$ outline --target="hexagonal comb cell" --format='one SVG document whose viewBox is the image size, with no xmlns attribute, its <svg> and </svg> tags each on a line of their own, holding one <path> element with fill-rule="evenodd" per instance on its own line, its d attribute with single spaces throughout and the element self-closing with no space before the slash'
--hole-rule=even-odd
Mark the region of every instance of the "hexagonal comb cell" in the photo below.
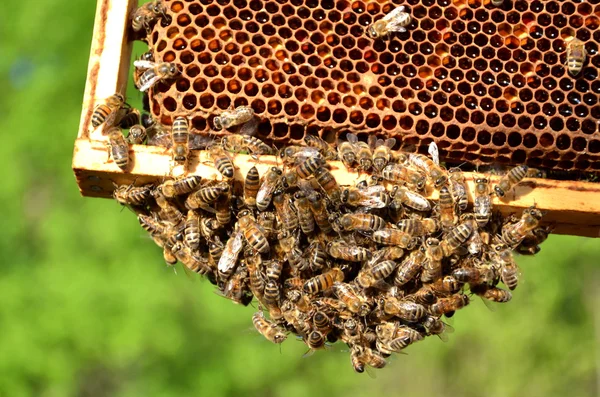
<svg viewBox="0 0 600 397">
<path fill-rule="evenodd" d="M 454 162 L 489 163 L 526 163 L 535 167 L 583 171 L 600 171 L 600 153 L 596 139 L 600 117 L 598 69 L 600 65 L 599 42 L 600 6 L 578 1 L 506 0 L 499 8 L 484 0 L 405 0 L 382 1 L 322 0 L 164 0 L 171 16 L 170 22 L 156 25 L 149 41 L 157 60 L 175 61 L 184 73 L 175 83 L 149 91 L 153 116 L 168 123 L 180 114 L 190 117 L 195 133 L 211 133 L 212 117 L 230 106 L 251 105 L 260 118 L 259 137 L 281 143 L 299 141 L 309 128 L 331 142 L 350 131 L 399 138 L 403 146 L 423 151 L 433 139 L 441 149 L 441 156 Z M 405 33 L 393 33 L 388 40 L 369 39 L 365 29 L 400 5 L 405 5 L 413 18 Z M 578 76 L 570 75 L 565 59 L 570 40 L 577 39 L 583 41 L 588 55 Z"/>
</svg>

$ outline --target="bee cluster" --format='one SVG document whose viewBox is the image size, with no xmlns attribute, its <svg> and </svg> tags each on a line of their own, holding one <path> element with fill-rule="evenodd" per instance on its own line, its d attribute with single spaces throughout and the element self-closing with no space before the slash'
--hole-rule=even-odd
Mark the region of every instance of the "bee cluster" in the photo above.
<svg viewBox="0 0 600 397">
<path fill-rule="evenodd" d="M 221 181 L 203 180 L 199 175 L 188 175 L 155 185 L 118 187 L 113 194 L 116 200 L 137 212 L 140 224 L 163 249 L 165 261 L 170 265 L 180 262 L 185 268 L 203 275 L 215 285 L 223 296 L 245 306 L 256 300 L 260 309 L 253 317 L 255 328 L 268 340 L 281 344 L 291 332 L 303 340 L 311 351 L 324 348 L 327 344 L 341 341 L 349 345 L 353 369 L 362 373 L 366 366 L 380 368 L 386 365 L 385 358 L 430 335 L 444 336 L 447 325 L 441 320 L 469 304 L 471 294 L 496 302 L 508 302 L 518 282 L 518 268 L 513 257 L 513 250 L 528 254 L 536 253 L 550 230 L 539 226 L 542 213 L 534 207 L 525 210 L 521 216 L 504 219 L 492 210 L 491 195 L 503 197 L 529 173 L 527 165 L 511 169 L 493 188 L 485 177 L 477 179 L 473 207 L 468 204 L 468 189 L 461 171 L 455 167 L 447 171 L 428 156 L 391 150 L 394 139 L 362 142 L 352 135 L 336 149 L 316 136 L 305 136 L 305 145 L 283 147 L 278 153 L 283 167 L 271 167 L 261 176 L 256 165 L 250 168 L 242 181 L 235 179 L 234 155 L 241 151 L 252 153 L 257 163 L 273 149 L 256 138 L 232 133 L 210 147 L 211 161 L 222 177 Z M 338 157 L 346 167 L 368 177 L 354 186 L 339 185 L 329 168 Z M 435 204 L 423 195 L 433 189 L 439 190 L 439 202 Z"/>
<path fill-rule="evenodd" d="M 430 156 L 395 149 L 400 143 L 395 138 L 377 139 L 374 134 L 359 136 L 350 132 L 334 146 L 310 131 L 294 144 L 271 146 L 259 138 L 261 119 L 247 103 L 221 111 L 212 118 L 211 137 L 193 133 L 196 117 L 188 110 L 156 119 L 128 106 L 124 97 L 117 93 L 97 106 L 91 118 L 92 128 L 100 128 L 107 137 L 113 162 L 124 171 L 129 170 L 131 144 L 159 145 L 171 150 L 173 165 L 183 168 L 183 175 L 158 184 L 116 186 L 113 198 L 135 211 L 141 225 L 162 249 L 167 265 L 183 264 L 184 269 L 204 275 L 225 297 L 245 306 L 256 300 L 260 309 L 252 318 L 257 331 L 273 343 L 281 343 L 293 333 L 313 351 L 340 340 L 349 346 L 352 365 L 357 372 L 385 366 L 387 357 L 432 334 L 444 338 L 449 326 L 441 320 L 468 305 L 473 295 L 495 302 L 508 302 L 518 283 L 519 270 L 512 253 L 535 255 L 551 230 L 540 226 L 542 212 L 533 206 L 518 216 L 503 217 L 493 209 L 492 196 L 505 201 L 510 191 L 524 178 L 540 175 L 540 171 L 523 165 L 507 170 L 494 187 L 486 177 L 476 178 L 474 192 L 470 192 L 461 168 L 441 164 L 436 144 L 430 145 Z M 134 82 L 141 92 L 165 93 L 169 83 L 184 81 L 180 65 L 166 59 L 157 63 L 151 50 L 135 61 Z M 138 34 L 146 33 L 150 44 L 153 25 L 167 27 L 173 20 L 169 14 L 183 10 L 183 3 L 156 0 L 139 7 L 132 16 L 132 30 Z M 414 19 L 400 6 L 367 28 L 366 36 L 377 40 L 393 32 L 405 33 Z M 191 150 L 206 149 L 220 181 L 187 173 Z M 332 171 L 339 166 L 358 174 L 357 184 L 338 183 Z M 254 164 L 241 176 L 233 160 L 240 153 L 249 153 Z M 267 157 L 278 165 L 268 168 L 260 163 Z M 440 197 L 435 203 L 427 198 L 434 189 Z M 120 130 L 129 129 L 127 138 Z"/>
</svg>

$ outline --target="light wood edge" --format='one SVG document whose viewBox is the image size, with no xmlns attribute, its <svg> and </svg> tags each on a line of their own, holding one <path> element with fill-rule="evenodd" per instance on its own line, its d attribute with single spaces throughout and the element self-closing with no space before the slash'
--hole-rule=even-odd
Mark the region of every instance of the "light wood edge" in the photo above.
<svg viewBox="0 0 600 397">
<path fill-rule="evenodd" d="M 543 222 L 555 226 L 555 233 L 594 237 L 600 237 L 600 184 L 588 182 L 562 181 L 529 178 L 520 183 L 509 196 L 507 201 L 500 201 L 497 197 L 493 198 L 494 207 L 506 215 L 514 213 L 520 214 L 522 210 L 535 204 L 540 209 L 546 212 Z M 73 167 L 82 196 L 110 198 L 115 185 L 130 184 L 140 185 L 159 182 L 182 174 L 181 166 L 173 167 L 170 152 L 164 148 L 139 145 L 132 145 L 130 152 L 131 163 L 128 172 L 121 171 L 108 157 L 107 149 L 105 143 L 79 139 L 76 143 L 73 161 Z M 281 165 L 274 156 L 262 156 L 256 161 L 248 155 L 232 155 L 236 169 L 235 179 L 241 181 L 252 166 L 256 165 L 262 176 L 270 167 Z M 206 151 L 194 151 L 191 156 L 188 168 L 188 174 L 195 174 L 207 179 L 215 180 L 222 179 L 220 174 L 215 170 Z M 347 171 L 340 162 L 330 162 L 332 172 L 340 185 L 354 185 L 364 177 Z M 470 192 L 474 190 L 474 180 L 479 174 L 465 173 Z M 437 191 L 430 191 L 427 196 L 433 200 L 437 200 Z M 493 184 L 498 178 L 494 176 L 489 176 Z M 472 203 L 472 193 L 469 198 Z"/>
<path fill-rule="evenodd" d="M 95 18 L 91 49 L 79 128 L 78 138 L 93 138 L 101 132 L 97 131 L 91 132 L 91 115 L 95 106 L 104 99 L 118 92 L 124 94 L 127 86 L 133 43 L 129 38 L 130 13 L 137 7 L 138 0 L 98 0 Z"/>
</svg>

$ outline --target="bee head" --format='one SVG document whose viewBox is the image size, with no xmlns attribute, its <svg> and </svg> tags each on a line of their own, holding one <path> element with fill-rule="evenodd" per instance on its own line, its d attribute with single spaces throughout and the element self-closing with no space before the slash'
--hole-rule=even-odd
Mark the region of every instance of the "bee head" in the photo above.
<svg viewBox="0 0 600 397">
<path fill-rule="evenodd" d="M 347 203 L 347 200 L 348 202 L 350 192 L 349 189 L 343 189 L 341 195 L 341 199 L 342 203 Z"/>
</svg>

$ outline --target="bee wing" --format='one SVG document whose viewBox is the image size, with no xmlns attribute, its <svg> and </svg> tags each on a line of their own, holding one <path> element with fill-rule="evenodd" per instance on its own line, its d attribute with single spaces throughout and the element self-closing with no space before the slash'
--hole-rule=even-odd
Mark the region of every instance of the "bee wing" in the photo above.
<svg viewBox="0 0 600 397">
<path fill-rule="evenodd" d="M 384 145 L 391 149 L 396 143 L 396 139 L 394 138 L 389 138 L 385 140 Z"/>
<path fill-rule="evenodd" d="M 370 149 L 373 150 L 376 146 L 376 145 L 379 140 L 373 135 L 369 135 L 368 140 L 368 142 L 367 142 Z"/>
<path fill-rule="evenodd" d="M 172 145 L 172 139 L 170 134 L 166 133 L 162 134 L 158 134 L 153 136 L 148 139 L 148 145 L 155 146 L 162 146 L 166 148 L 170 148 Z"/>
<path fill-rule="evenodd" d="M 156 64 L 153 62 L 147 60 L 143 60 L 139 59 L 134 61 L 134 67 L 138 68 L 139 69 L 144 69 L 144 70 L 153 68 Z"/>
<path fill-rule="evenodd" d="M 230 237 L 230 240 L 228 241 L 219 261 L 217 267 L 219 272 L 226 273 L 230 270 L 236 265 L 238 256 L 243 247 L 243 241 L 241 232 L 237 232 L 234 236 Z"/>
<path fill-rule="evenodd" d="M 190 134 L 189 149 L 192 150 L 203 150 L 207 149 L 210 145 L 214 143 L 215 139 L 208 136 L 197 134 Z"/>
<path fill-rule="evenodd" d="M 434 163 L 439 166 L 439 150 L 436 143 L 432 141 L 429 145 L 428 148 L 428 152 L 431 156 Z"/>
<path fill-rule="evenodd" d="M 394 19 L 405 10 L 405 6 L 398 6 L 388 14 L 383 17 L 382 20 L 386 21 L 390 21 Z"/>
<path fill-rule="evenodd" d="M 147 90 L 149 89 L 157 83 L 161 78 L 159 75 L 155 75 L 150 79 L 143 85 L 138 89 L 142 92 L 148 91 Z"/>
<path fill-rule="evenodd" d="M 239 134 L 244 135 L 250 136 L 254 136 L 258 130 L 259 120 L 257 117 L 252 117 L 249 121 L 243 124 L 240 129 Z"/>
<path fill-rule="evenodd" d="M 356 134 L 350 133 L 349 132 L 346 136 L 348 142 L 352 143 L 354 144 L 358 142 L 358 138 Z"/>
</svg>

